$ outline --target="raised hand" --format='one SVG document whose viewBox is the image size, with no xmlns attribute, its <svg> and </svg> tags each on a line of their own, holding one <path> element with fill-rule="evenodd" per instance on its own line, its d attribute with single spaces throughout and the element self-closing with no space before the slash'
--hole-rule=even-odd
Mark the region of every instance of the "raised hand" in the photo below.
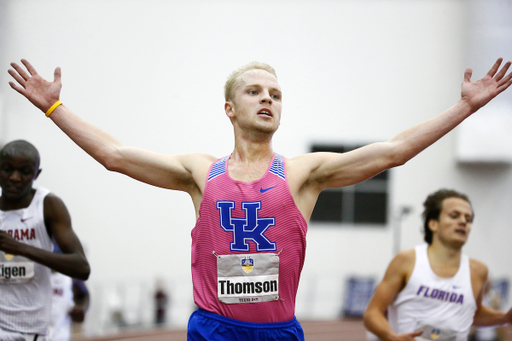
<svg viewBox="0 0 512 341">
<path fill-rule="evenodd" d="M 53 82 L 49 82 L 42 78 L 31 64 L 26 60 L 22 58 L 21 62 L 25 66 L 26 70 L 16 63 L 10 63 L 13 69 L 9 69 L 8 73 L 15 79 L 18 84 L 11 81 L 9 84 L 12 88 L 28 99 L 31 103 L 44 112 L 46 112 L 53 104 L 59 100 L 62 85 L 61 82 L 61 72 L 60 67 L 57 67 L 54 72 L 54 78 Z"/>
<path fill-rule="evenodd" d="M 472 69 L 468 67 L 465 71 L 464 78 L 462 85 L 461 99 L 467 103 L 471 109 L 473 113 L 485 105 L 491 100 L 506 89 L 512 84 L 512 72 L 506 75 L 506 73 L 512 63 L 509 60 L 499 71 L 499 68 L 503 60 L 502 58 L 499 58 L 486 75 L 482 78 L 474 82 L 471 81 Z"/>
</svg>

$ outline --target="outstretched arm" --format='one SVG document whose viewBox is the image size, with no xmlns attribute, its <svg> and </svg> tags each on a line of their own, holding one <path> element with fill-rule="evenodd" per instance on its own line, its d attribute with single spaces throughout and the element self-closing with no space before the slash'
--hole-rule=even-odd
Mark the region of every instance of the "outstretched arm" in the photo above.
<svg viewBox="0 0 512 341">
<path fill-rule="evenodd" d="M 50 119 L 79 146 L 107 169 L 125 174 L 138 180 L 160 187 L 185 191 L 192 195 L 201 192 L 197 185 L 204 176 L 201 171 L 205 171 L 210 163 L 214 161 L 214 157 L 204 154 L 164 155 L 132 147 L 125 146 L 112 136 L 93 125 L 83 120 L 62 104 L 49 115 Z M 38 108 L 45 113 L 60 99 L 61 83 L 61 71 L 59 67 L 55 69 L 53 82 L 49 82 L 42 78 L 28 61 L 21 59 L 24 68 L 16 63 L 11 63 L 12 68 L 8 72 L 16 82 L 9 82 L 11 87 L 25 97 Z"/>
<path fill-rule="evenodd" d="M 406 250 L 399 253 L 390 263 L 383 279 L 377 288 L 364 314 L 364 325 L 369 331 L 378 336 L 380 340 L 387 341 L 414 341 L 416 336 L 420 336 L 423 331 L 418 331 L 402 334 L 397 334 L 390 326 L 386 317 L 386 311 L 388 307 L 393 301 L 401 290 L 405 287 L 407 281 L 414 266 L 415 258 L 414 250 Z"/>
<path fill-rule="evenodd" d="M 330 187 L 339 187 L 351 185 L 367 179 L 386 169 L 397 166 L 402 165 L 449 132 L 464 120 L 509 87 L 512 83 L 512 73 L 506 74 L 512 62 L 508 62 L 500 69 L 502 60 L 500 57 L 484 77 L 476 81 L 471 81 L 472 72 L 470 68 L 466 69 L 462 83 L 461 98 L 457 104 L 432 119 L 425 121 L 402 132 L 386 142 L 372 144 L 344 154 L 328 153 L 317 153 L 309 155 L 305 163 L 311 171 L 307 180 L 308 183 L 317 185 L 319 190 Z"/>
</svg>

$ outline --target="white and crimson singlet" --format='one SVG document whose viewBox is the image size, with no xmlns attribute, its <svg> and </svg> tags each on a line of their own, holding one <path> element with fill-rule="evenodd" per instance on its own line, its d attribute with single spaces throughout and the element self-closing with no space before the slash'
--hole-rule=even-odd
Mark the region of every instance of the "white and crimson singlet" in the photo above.
<svg viewBox="0 0 512 341">
<path fill-rule="evenodd" d="M 51 321 L 49 331 L 49 340 L 54 341 L 69 341 L 71 338 L 71 326 L 72 322 L 70 313 L 75 305 L 74 301 L 73 286 L 73 278 L 55 271 L 51 273 L 52 300 Z"/>
<path fill-rule="evenodd" d="M 52 292 L 50 278 L 51 274 L 50 269 L 46 267 L 21 256 L 13 256 L 0 251 L 0 329 L 15 332 L 45 335 L 50 321 Z M 44 199 L 50 190 L 39 187 L 36 192 L 28 208 L 6 211 L 0 211 L 0 230 L 4 231 L 20 242 L 51 252 L 53 248 L 52 242 L 47 232 L 44 220 Z"/>
<path fill-rule="evenodd" d="M 452 278 L 441 278 L 434 273 L 429 262 L 427 252 L 428 244 L 423 244 L 415 247 L 415 266 L 408 282 L 403 290 L 399 294 L 388 310 L 388 317 L 390 325 L 395 332 L 401 334 L 421 330 L 425 331 L 418 340 L 457 341 L 467 341 L 469 332 L 471 327 L 476 309 L 476 304 L 471 282 L 469 259 L 467 255 L 462 255 L 458 271 Z"/>
<path fill-rule="evenodd" d="M 217 160 L 210 168 L 199 212 L 199 217 L 192 232 L 192 274 L 195 302 L 199 308 L 230 318 L 241 321 L 261 323 L 284 322 L 294 318 L 295 301 L 299 280 L 305 257 L 307 224 L 292 198 L 286 177 L 285 160 L 281 155 L 275 154 L 264 176 L 256 181 L 250 182 L 236 181 L 229 176 L 227 165 L 229 156 Z M 245 273 L 258 274 L 260 265 L 273 263 L 278 257 L 278 272 L 272 264 L 269 276 L 244 277 Z M 221 303 L 220 294 L 245 294 L 253 293 L 253 298 L 226 298 Z M 228 259 L 232 265 L 218 265 L 218 259 Z M 244 285 L 247 283 L 234 283 L 239 280 L 252 280 L 251 287 Z M 266 293 L 275 294 L 265 299 L 259 296 Z M 235 273 L 243 275 L 238 277 L 228 277 Z"/>
</svg>

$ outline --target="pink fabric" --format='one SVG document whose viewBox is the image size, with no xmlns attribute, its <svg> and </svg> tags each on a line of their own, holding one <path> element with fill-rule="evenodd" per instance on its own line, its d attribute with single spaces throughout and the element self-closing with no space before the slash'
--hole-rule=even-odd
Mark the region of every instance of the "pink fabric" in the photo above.
<svg viewBox="0 0 512 341">
<path fill-rule="evenodd" d="M 294 202 L 285 179 L 284 157 L 276 154 L 266 174 L 260 179 L 249 183 L 233 180 L 229 175 L 227 169 L 227 158 L 217 160 L 211 168 L 199 212 L 200 216 L 192 233 L 192 275 L 195 301 L 198 307 L 223 316 L 242 321 L 259 323 L 282 322 L 290 320 L 294 317 L 295 301 L 299 280 L 305 257 L 307 224 Z M 214 251 L 219 255 L 267 252 L 280 253 L 279 288 L 280 299 L 276 301 L 256 303 L 247 303 L 225 304 L 218 301 L 217 294 L 217 276 L 216 257 Z M 259 202 L 261 206 L 257 213 L 258 218 L 275 218 L 275 225 L 269 227 L 263 234 L 270 242 L 275 243 L 276 251 L 258 251 L 256 243 L 250 239 L 245 242 L 250 246 L 250 251 L 232 251 L 233 233 L 224 230 L 220 221 L 220 212 L 217 206 L 218 201 L 234 203 L 232 218 L 246 218 L 247 212 L 241 208 L 243 202 Z"/>
</svg>

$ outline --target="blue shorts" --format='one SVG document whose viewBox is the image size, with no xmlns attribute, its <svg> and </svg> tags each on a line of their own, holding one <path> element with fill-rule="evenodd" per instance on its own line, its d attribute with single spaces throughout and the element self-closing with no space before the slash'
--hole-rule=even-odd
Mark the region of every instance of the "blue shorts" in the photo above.
<svg viewBox="0 0 512 341">
<path fill-rule="evenodd" d="M 286 322 L 270 323 L 256 323 L 239 321 L 206 311 L 202 309 L 197 309 L 191 316 L 189 320 L 187 338 L 188 341 L 233 341 L 237 340 L 244 341 L 304 341 L 304 334 L 301 326 L 295 317 L 291 320 Z"/>
</svg>

